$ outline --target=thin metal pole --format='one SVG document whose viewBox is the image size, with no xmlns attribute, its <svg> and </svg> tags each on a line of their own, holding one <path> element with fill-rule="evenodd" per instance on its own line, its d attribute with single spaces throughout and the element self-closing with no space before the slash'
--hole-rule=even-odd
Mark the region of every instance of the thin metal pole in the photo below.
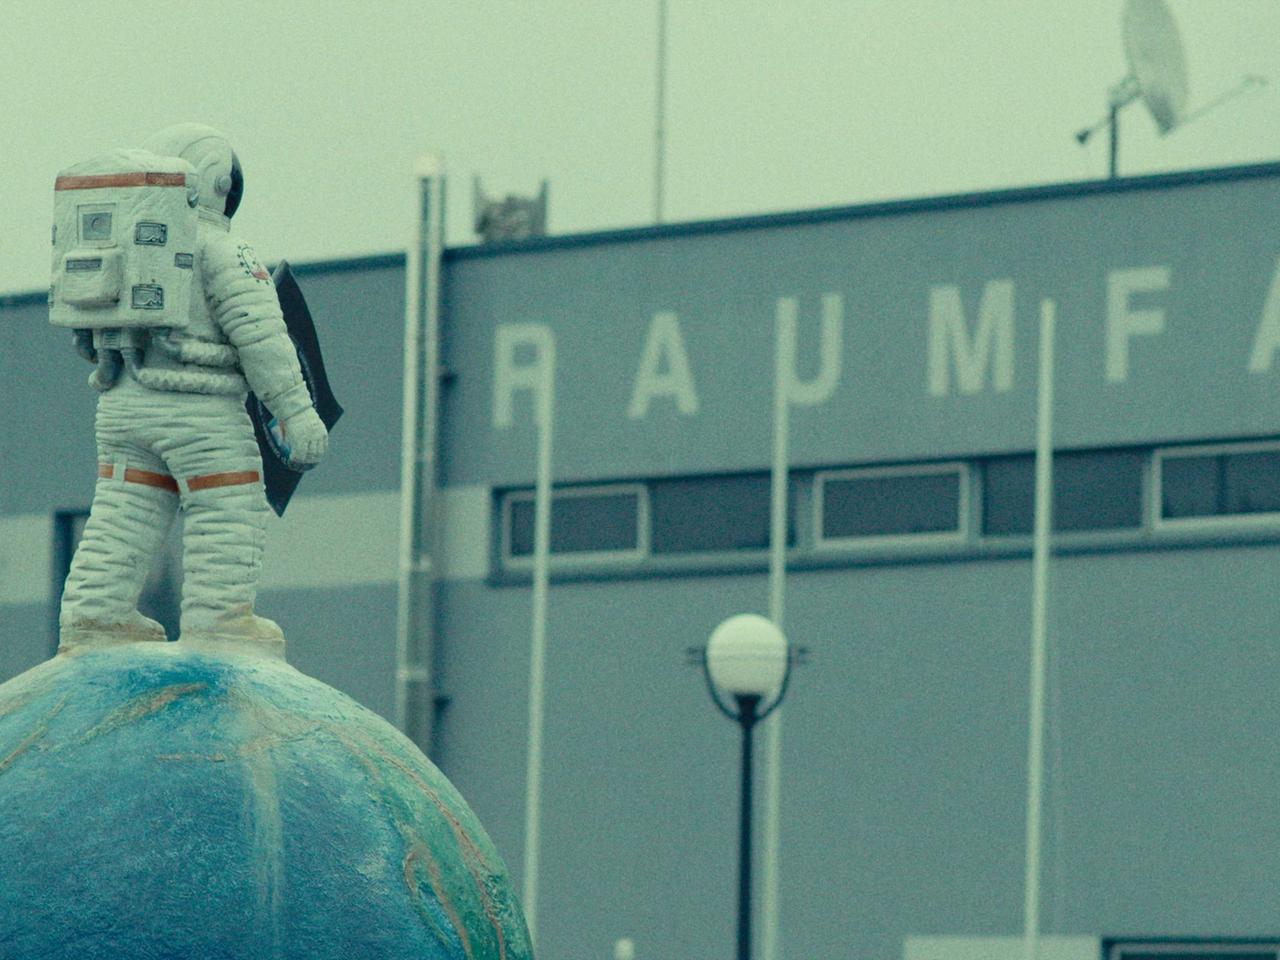
<svg viewBox="0 0 1280 960">
<path fill-rule="evenodd" d="M 1062 667 L 1059 642 L 1056 637 L 1046 643 L 1047 696 L 1048 780 L 1051 790 L 1049 803 L 1053 846 L 1051 882 L 1053 897 L 1048 923 L 1050 931 L 1061 934 L 1064 929 L 1065 883 L 1064 841 L 1063 837 L 1066 783 L 1063 766 L 1062 703 L 1061 677 Z"/>
<path fill-rule="evenodd" d="M 415 224 L 406 260 L 406 303 L 404 345 L 399 582 L 397 612 L 395 695 L 395 720 L 398 727 L 430 754 L 433 736 L 431 591 L 434 574 L 430 546 L 433 524 L 439 378 L 439 269 L 443 240 L 443 163 L 437 155 L 425 154 L 418 158 L 415 167 Z"/>
<path fill-rule="evenodd" d="M 1035 468 L 1034 535 L 1033 544 L 1031 654 L 1026 822 L 1026 853 L 1024 883 L 1024 948 L 1026 960 L 1036 960 L 1038 951 L 1040 894 L 1042 797 L 1045 695 L 1048 576 L 1052 505 L 1052 430 L 1055 303 L 1048 299 L 1041 301 Z"/>
<path fill-rule="evenodd" d="M 1118 124 L 1119 106 L 1113 102 L 1109 109 L 1109 177 L 1113 179 L 1117 177 L 1118 151 L 1118 137 L 1119 129 Z"/>
<path fill-rule="evenodd" d="M 789 456 L 789 379 L 794 369 L 794 338 L 784 333 L 783 317 L 775 319 L 774 371 L 769 574 L 769 617 L 779 629 L 784 629 L 788 511 Z M 765 780 L 761 915 L 762 960 L 776 960 L 778 953 L 778 926 L 779 912 L 782 707 L 778 707 L 765 723 Z M 778 302 L 778 312 L 798 309 L 794 299 L 785 299 Z M 795 331 L 795 318 L 791 316 L 790 330 Z"/>
<path fill-rule="evenodd" d="M 738 912 L 737 947 L 737 960 L 751 960 L 751 878 L 753 801 L 752 792 L 753 770 L 753 730 L 759 698 L 752 696 L 739 696 L 737 700 L 739 709 L 739 723 L 742 729 L 742 750 L 740 798 Z"/>
<path fill-rule="evenodd" d="M 540 818 L 543 745 L 544 690 L 551 520 L 551 474 L 554 408 L 554 379 L 555 361 L 553 352 L 546 359 L 543 382 L 538 396 L 538 444 L 534 504 L 534 562 L 532 600 L 532 624 L 529 693 L 527 777 L 525 819 L 525 850 L 523 880 L 523 909 L 532 944 L 536 943 L 540 841 Z"/>
<path fill-rule="evenodd" d="M 657 55 L 656 73 L 655 122 L 654 216 L 654 223 L 659 224 L 663 223 L 664 213 L 665 147 L 666 69 L 667 0 L 658 0 Z"/>
<path fill-rule="evenodd" d="M 784 629 L 787 533 L 789 446 L 789 379 L 794 368 L 794 339 L 784 331 L 785 325 L 781 316 L 775 321 L 775 337 L 772 415 L 773 419 L 771 475 L 770 543 L 769 564 L 769 604 L 770 618 L 779 629 Z M 796 300 L 783 299 L 777 305 L 778 312 L 797 310 Z M 791 318 L 790 329 L 795 330 L 794 314 Z"/>
</svg>

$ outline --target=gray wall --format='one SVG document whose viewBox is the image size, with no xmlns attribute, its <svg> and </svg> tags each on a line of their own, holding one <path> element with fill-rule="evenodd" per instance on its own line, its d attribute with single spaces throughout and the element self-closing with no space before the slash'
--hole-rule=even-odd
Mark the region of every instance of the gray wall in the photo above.
<svg viewBox="0 0 1280 960">
<path fill-rule="evenodd" d="M 312 471 L 299 491 L 309 496 L 399 488 L 400 479 L 400 428 L 402 412 L 404 301 L 403 257 L 384 257 L 335 265 L 302 265 L 295 270 L 317 327 L 331 384 L 346 411 L 333 437 L 332 455 L 326 458 L 324 469 Z"/>
<path fill-rule="evenodd" d="M 1172 184 L 1158 179 L 1072 190 L 1029 189 L 997 203 L 988 195 L 945 204 L 900 204 L 825 219 L 782 218 L 735 230 L 648 232 L 595 244 L 530 246 L 501 256 L 458 250 L 448 272 L 446 361 L 461 372 L 448 393 L 445 482 L 521 483 L 533 476 L 529 393 L 517 394 L 515 428 L 493 428 L 494 327 L 514 323 L 543 323 L 557 341 L 557 477 L 576 479 L 755 468 L 768 464 L 773 322 L 777 298 L 794 296 L 800 305 L 800 372 L 817 373 L 820 297 L 831 292 L 843 296 L 845 319 L 841 381 L 828 402 L 794 410 L 793 463 L 907 460 L 1031 448 L 1039 302 L 1047 296 L 1059 304 L 1056 440 L 1066 448 L 1275 432 L 1273 401 L 1280 372 L 1249 373 L 1250 356 L 1278 266 L 1273 224 L 1280 216 L 1277 168 L 1253 168 L 1254 176 Z M 1002 391 L 988 369 L 976 394 L 960 394 L 954 375 L 946 397 L 929 392 L 930 300 L 935 287 L 957 287 L 971 335 L 986 283 L 1003 280 L 1013 283 L 1011 384 Z M 627 416 L 653 314 L 662 310 L 677 314 L 699 409 L 683 415 L 670 398 L 655 398 L 643 419 Z M 1167 270 L 1167 290 L 1134 293 L 1129 310 L 1163 311 L 1163 333 L 1129 337 L 1127 379 L 1107 380 L 1108 281 L 1112 273 L 1150 267 Z"/>
<path fill-rule="evenodd" d="M 42 296 L 36 303 L 27 298 L 14 305 L 3 304 L 3 321 L 0 325 L 0 389 L 6 416 L 0 432 L 0 460 L 5 474 L 0 484 L 0 515 L 39 512 L 85 505 L 92 496 L 96 464 L 91 430 L 96 396 L 86 381 L 91 368 L 73 352 L 69 332 L 48 326 L 47 309 Z"/>
<path fill-rule="evenodd" d="M 788 631 L 812 652 L 794 680 L 783 719 L 782 937 L 788 956 L 897 957 L 907 934 L 1012 935 L 1021 930 L 1028 693 L 1029 558 L 1002 561 L 867 567 L 795 575 L 788 589 Z M 1102 935 L 1243 936 L 1273 933 L 1280 899 L 1273 801 L 1280 787 L 1271 734 L 1280 720 L 1276 546 L 1073 555 L 1055 562 L 1051 630 L 1057 650 L 1045 810 L 1043 916 L 1047 932 Z M 763 576 L 557 584 L 550 605 L 543 823 L 542 948 L 546 956 L 605 956 L 617 936 L 634 936 L 647 956 L 715 956 L 733 942 L 737 730 L 712 709 L 697 671 L 682 656 L 730 613 L 765 608 Z M 449 645 L 444 765 L 518 871 L 521 858 L 526 589 L 453 585 L 443 605 Z"/>
</svg>

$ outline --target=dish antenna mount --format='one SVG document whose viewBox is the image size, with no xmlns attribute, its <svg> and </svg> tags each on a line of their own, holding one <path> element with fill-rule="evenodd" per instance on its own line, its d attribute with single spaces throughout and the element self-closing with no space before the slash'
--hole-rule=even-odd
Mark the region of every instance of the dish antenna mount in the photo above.
<svg viewBox="0 0 1280 960">
<path fill-rule="evenodd" d="M 1163 0 L 1125 0 L 1122 16 L 1122 35 L 1129 73 L 1109 91 L 1109 109 L 1107 118 L 1076 133 L 1076 140 L 1083 145 L 1096 132 L 1106 126 L 1109 131 L 1109 176 L 1117 177 L 1118 130 L 1118 113 L 1123 108 L 1141 97 L 1154 119 L 1160 134 L 1166 135 L 1185 121 L 1188 95 L 1186 62 L 1177 26 Z"/>
</svg>

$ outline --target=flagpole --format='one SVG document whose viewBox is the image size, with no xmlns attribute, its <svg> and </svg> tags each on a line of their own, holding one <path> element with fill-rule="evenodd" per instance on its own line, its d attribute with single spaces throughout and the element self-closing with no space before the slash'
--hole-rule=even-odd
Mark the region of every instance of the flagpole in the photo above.
<svg viewBox="0 0 1280 960">
<path fill-rule="evenodd" d="M 536 943 L 540 846 L 541 787 L 543 757 L 544 692 L 547 608 L 548 604 L 551 512 L 551 472 L 554 408 L 554 353 L 545 364 L 543 381 L 538 397 L 538 430 L 536 475 L 534 499 L 534 560 L 532 594 L 532 626 L 528 710 L 528 739 L 525 823 L 525 848 L 522 897 L 522 904 L 531 944 Z"/>
<path fill-rule="evenodd" d="M 1048 579 L 1052 505 L 1052 453 L 1055 303 L 1047 299 L 1041 303 L 1039 336 L 1032 581 L 1031 669 L 1030 686 L 1026 823 L 1026 852 L 1024 882 L 1024 960 L 1037 960 L 1040 928 L 1041 837 L 1047 626 Z"/>
<path fill-rule="evenodd" d="M 654 223 L 661 224 L 664 218 L 665 160 L 666 133 L 665 129 L 666 89 L 667 1 L 658 0 L 657 50 L 655 106 L 655 156 L 654 179 Z"/>
<path fill-rule="evenodd" d="M 779 629 L 784 629 L 785 606 L 789 447 L 789 409 L 788 382 L 795 363 L 792 354 L 797 307 L 795 300 L 785 299 L 778 302 L 779 315 L 775 323 L 775 345 L 774 354 L 769 575 L 769 617 Z M 765 722 L 764 815 L 761 898 L 761 960 L 777 960 L 780 874 L 780 833 L 782 708 L 778 707 Z M 789 326 L 784 323 L 783 311 L 791 311 Z"/>
</svg>

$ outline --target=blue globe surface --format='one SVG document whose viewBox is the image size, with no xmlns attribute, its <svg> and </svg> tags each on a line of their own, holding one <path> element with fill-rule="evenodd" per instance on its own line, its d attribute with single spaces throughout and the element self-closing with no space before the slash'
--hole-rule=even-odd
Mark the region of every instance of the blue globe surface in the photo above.
<svg viewBox="0 0 1280 960">
<path fill-rule="evenodd" d="M 502 861 L 468 805 L 435 766 L 399 731 L 343 694 L 275 659 L 175 643 L 137 643 L 59 656 L 0 686 L 0 957 L 243 958 L 434 958 L 453 960 L 526 960 L 531 954 L 525 923 Z"/>
</svg>

